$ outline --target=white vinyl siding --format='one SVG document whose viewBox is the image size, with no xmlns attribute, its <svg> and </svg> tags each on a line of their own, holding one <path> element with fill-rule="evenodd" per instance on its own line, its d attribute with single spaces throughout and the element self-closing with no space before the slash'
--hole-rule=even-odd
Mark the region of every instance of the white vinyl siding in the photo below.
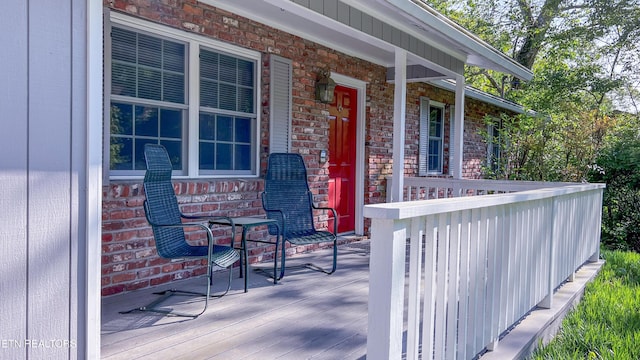
<svg viewBox="0 0 640 360">
<path fill-rule="evenodd" d="M 292 69 L 291 60 L 276 56 L 271 54 L 270 61 L 270 140 L 269 144 L 270 153 L 280 152 L 283 153 L 290 152 L 291 146 L 290 131 L 291 133 L 291 122 L 292 100 L 291 96 L 292 80 Z"/>
<path fill-rule="evenodd" d="M 63 1 L 33 3 L 26 1 L 5 1 L 0 16 L 0 42 L 3 48 L 0 110 L 3 114 L 0 161 L 0 194 L 2 201 L 0 256 L 0 319 L 1 359 L 95 359 L 100 357 L 100 253 L 100 218 L 102 188 L 99 181 L 102 137 L 100 115 L 101 103 L 102 59 L 102 27 L 100 22 L 103 5 L 93 1 Z"/>
</svg>

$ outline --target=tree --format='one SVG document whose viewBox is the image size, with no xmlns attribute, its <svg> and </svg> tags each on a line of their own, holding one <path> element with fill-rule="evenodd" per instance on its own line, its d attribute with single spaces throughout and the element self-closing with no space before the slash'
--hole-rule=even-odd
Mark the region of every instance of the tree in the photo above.
<svg viewBox="0 0 640 360">
<path fill-rule="evenodd" d="M 609 135 L 605 142 L 602 152 L 599 154 L 590 174 L 590 181 L 603 182 L 607 184 L 604 194 L 603 201 L 604 202 L 602 242 L 612 248 L 630 249 L 640 253 L 640 123 L 637 118 L 627 114 L 621 114 L 619 118 L 628 121 L 620 121 L 616 126 L 615 136 Z"/>
<path fill-rule="evenodd" d="M 606 182 L 602 237 L 604 245 L 640 251 L 640 114 L 640 0 L 508 0 L 501 2 L 494 0 L 433 0 L 435 7 L 523 65 L 534 72 L 533 80 L 525 84 L 496 72 L 470 68 L 465 72 L 468 83 L 483 90 L 517 102 L 534 111 L 538 116 L 524 116 L 502 121 L 503 156 L 502 175 L 510 179 Z"/>
<path fill-rule="evenodd" d="M 567 64 L 578 76 L 585 68 L 591 76 L 579 85 L 585 86 L 574 90 L 590 92 L 597 104 L 605 103 L 608 96 L 625 98 L 626 107 L 636 103 L 640 72 L 640 0 L 510 0 L 506 1 L 488 0 L 431 0 L 430 4 L 498 49 L 511 56 L 522 65 L 535 71 L 536 66 L 550 59 L 554 62 Z M 485 91 L 513 100 L 518 100 L 521 83 L 516 79 L 507 77 L 503 74 L 482 69 L 467 69 L 468 83 Z"/>
</svg>

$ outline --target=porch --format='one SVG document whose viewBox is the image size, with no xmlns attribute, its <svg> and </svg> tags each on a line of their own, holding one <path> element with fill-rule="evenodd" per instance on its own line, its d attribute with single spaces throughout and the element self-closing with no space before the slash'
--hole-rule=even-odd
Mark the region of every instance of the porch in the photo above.
<svg viewBox="0 0 640 360">
<path fill-rule="evenodd" d="M 340 245 L 339 270 L 330 276 L 306 269 L 293 269 L 275 286 L 269 278 L 253 272 L 249 272 L 249 291 L 243 292 L 243 281 L 236 271 L 230 293 L 221 298 L 210 301 L 207 311 L 196 319 L 162 316 L 150 313 L 119 314 L 118 312 L 143 305 L 154 299 L 152 292 L 168 288 L 145 289 L 102 299 L 101 359 L 287 359 L 360 359 L 366 355 L 369 245 L 367 240 Z M 312 253 L 294 257 L 287 261 L 288 266 L 312 261 L 317 264 L 330 263 L 331 250 L 319 250 Z M 174 296 L 165 303 L 170 307 L 186 311 L 200 309 L 204 299 Z M 202 291 L 204 278 L 180 281 L 171 287 L 198 291 Z M 214 284 L 214 290 L 221 290 L 226 279 L 219 273 Z M 266 262 L 253 267 L 269 267 L 270 263 Z"/>
<path fill-rule="evenodd" d="M 236 277 L 230 294 L 212 302 L 206 313 L 195 320 L 143 314 L 121 314 L 117 312 L 142 305 L 154 298 L 150 289 L 104 298 L 102 308 L 102 357 L 106 359 L 165 358 L 301 359 L 422 358 L 471 358 L 489 348 L 486 358 L 519 358 L 537 345 L 537 339 L 550 335 L 562 317 L 579 299 L 586 285 L 600 270 L 598 256 L 602 185 L 596 184 L 548 184 L 556 187 L 541 189 L 541 183 L 529 183 L 531 190 L 513 194 L 500 194 L 473 198 L 371 205 L 364 211 L 373 219 L 371 247 L 368 240 L 340 245 L 338 271 L 330 276 L 303 270 L 292 270 L 275 286 L 265 277 L 250 272 L 249 292 L 244 294 L 242 280 Z M 437 182 L 424 178 L 418 183 L 406 182 L 405 194 L 473 194 L 520 190 L 489 181 L 450 180 L 438 190 Z M 290 259 L 287 264 L 328 261 L 329 255 L 326 249 Z M 200 305 L 200 300 L 175 297 L 169 305 L 184 310 Z M 203 278 L 180 282 L 179 288 L 196 289 L 202 286 Z M 466 219 L 473 223 L 460 233 L 452 231 Z M 437 233 L 445 235 L 446 241 L 430 241 Z M 422 350 L 429 347 L 434 350 L 426 355 Z M 425 323 L 432 331 L 420 330 Z"/>
</svg>

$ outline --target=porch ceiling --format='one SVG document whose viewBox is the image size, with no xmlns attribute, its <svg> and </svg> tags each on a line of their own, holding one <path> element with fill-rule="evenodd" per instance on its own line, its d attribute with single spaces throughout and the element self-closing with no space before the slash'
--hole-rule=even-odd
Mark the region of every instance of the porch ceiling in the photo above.
<svg viewBox="0 0 640 360">
<path fill-rule="evenodd" d="M 444 53 L 467 64 L 488 68 L 511 74 L 528 81 L 532 76 L 531 72 L 491 47 L 475 36 L 431 9 L 419 0 L 340 0 L 340 2 L 380 20 L 438 49 Z M 393 67 L 395 59 L 394 54 L 396 46 L 388 42 L 372 36 L 297 4 L 297 0 L 237 0 L 233 1 L 215 0 L 199 0 L 199 1 L 237 14 L 348 54 L 387 67 Z M 452 71 L 409 52 L 406 62 L 408 66 L 416 65 L 426 67 L 431 79 L 454 78 L 456 74 Z"/>
</svg>

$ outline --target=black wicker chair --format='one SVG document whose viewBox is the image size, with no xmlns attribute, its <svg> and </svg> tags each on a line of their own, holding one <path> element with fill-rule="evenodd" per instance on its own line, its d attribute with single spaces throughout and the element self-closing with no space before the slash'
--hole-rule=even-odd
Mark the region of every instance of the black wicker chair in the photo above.
<svg viewBox="0 0 640 360">
<path fill-rule="evenodd" d="M 313 264 L 305 264 L 304 267 L 330 274 L 335 273 L 337 261 L 337 213 L 333 208 L 323 207 L 316 207 L 313 202 L 313 197 L 308 185 L 306 168 L 302 156 L 291 153 L 273 153 L 269 156 L 265 182 L 265 189 L 262 195 L 262 204 L 268 218 L 274 219 L 278 221 L 283 238 L 280 279 L 284 276 L 286 254 L 284 243 L 286 241 L 293 245 L 302 245 L 333 242 L 333 261 L 331 270 L 326 270 Z M 314 210 L 326 210 L 332 212 L 334 221 L 333 226 L 333 232 L 321 230 L 316 230 L 314 223 Z M 269 228 L 270 235 L 276 235 L 277 228 L 273 226 Z"/>
<path fill-rule="evenodd" d="M 147 169 L 144 180 L 145 197 L 144 208 L 146 217 L 152 228 L 156 247 L 159 256 L 170 259 L 183 258 L 206 258 L 208 266 L 207 271 L 207 288 L 206 293 L 193 292 L 173 289 L 157 293 L 162 296 L 148 305 L 130 310 L 122 313 L 137 311 L 148 311 L 177 316 L 196 317 L 205 312 L 208 304 L 209 297 L 219 297 L 225 295 L 230 289 L 232 272 L 231 267 L 240 257 L 237 251 L 233 249 L 233 243 L 235 232 L 232 219 L 227 217 L 207 218 L 183 215 L 180 211 L 171 180 L 172 166 L 166 150 L 163 146 L 155 144 L 146 144 L 144 150 Z M 156 307 L 170 296 L 176 294 L 205 296 L 204 308 L 200 313 L 194 314 L 181 313 Z M 223 218 L 231 224 L 231 246 L 214 245 L 212 233 L 207 220 Z M 223 268 L 229 268 L 229 280 L 226 290 L 222 294 L 212 295 L 211 290 L 213 270 L 214 265 Z M 194 246 L 186 242 L 184 227 L 198 227 L 206 232 L 208 245 Z M 183 223 L 183 219 L 190 221 Z"/>
</svg>

